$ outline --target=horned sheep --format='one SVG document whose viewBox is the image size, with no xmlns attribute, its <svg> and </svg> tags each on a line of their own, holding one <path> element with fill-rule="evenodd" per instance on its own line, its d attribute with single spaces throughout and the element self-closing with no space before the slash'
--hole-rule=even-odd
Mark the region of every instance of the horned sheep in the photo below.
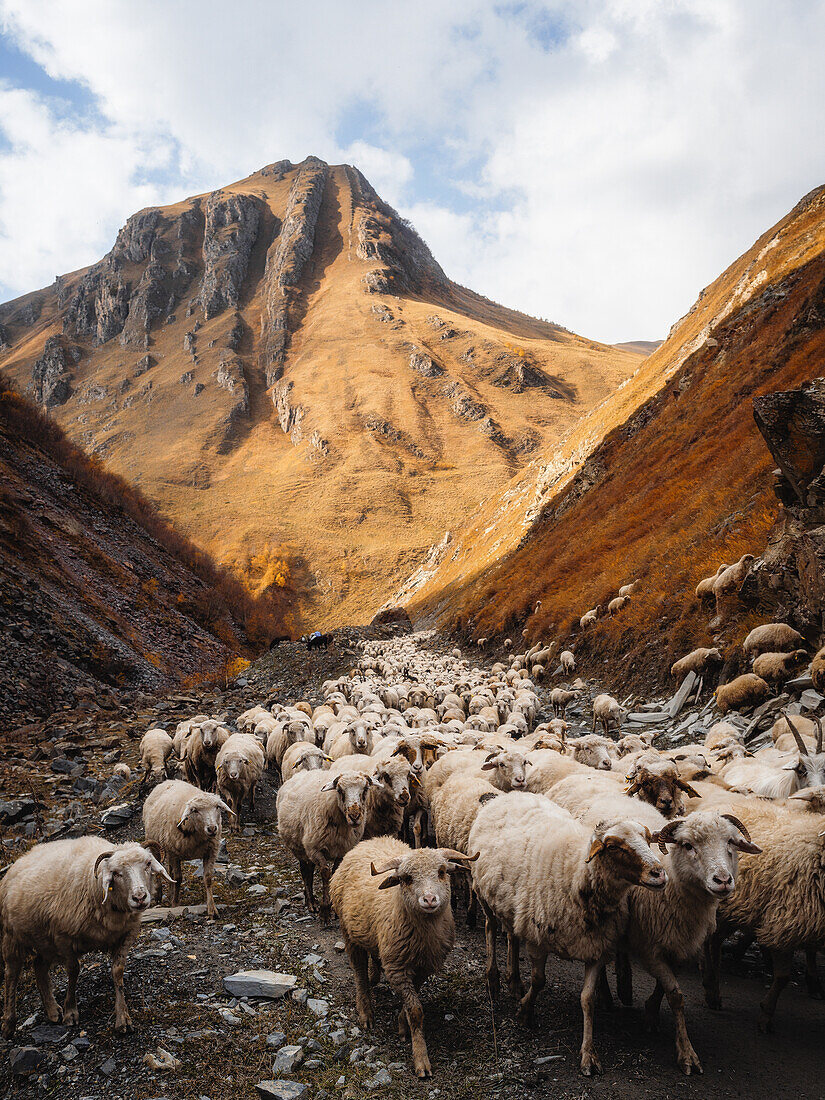
<svg viewBox="0 0 825 1100">
<path fill-rule="evenodd" d="M 624 921 L 623 901 L 634 884 L 661 890 L 667 875 L 649 846 L 647 830 L 633 822 L 602 822 L 592 831 L 546 798 L 515 792 L 499 796 L 482 807 L 470 832 L 469 847 L 480 856 L 473 866 L 473 884 L 487 917 L 487 978 L 492 997 L 497 997 L 499 974 L 496 959 L 496 942 L 498 925 L 503 925 L 510 937 L 508 975 L 514 993 L 519 991 L 518 958 L 519 943 L 524 940 L 531 962 L 531 982 L 520 1002 L 519 1019 L 529 1022 L 536 997 L 544 985 L 547 954 L 585 962 L 585 976 L 581 996 L 584 1025 L 580 1060 L 581 1070 L 586 1076 L 602 1070 L 593 1043 L 593 1024 L 597 986 L 603 967 L 616 950 Z"/>
<path fill-rule="evenodd" d="M 357 1009 L 362 1026 L 372 1028 L 374 1019 L 371 987 L 382 970 L 387 982 L 402 1002 L 400 1025 L 411 1037 L 415 1073 L 424 1079 L 432 1074 L 423 1028 L 424 1017 L 419 995 L 420 986 L 427 977 L 440 970 L 454 942 L 455 930 L 451 905 L 449 872 L 467 864 L 468 856 L 449 849 L 411 849 L 396 839 L 384 837 L 361 842 L 345 856 L 331 879 L 330 892 L 355 977 Z"/>
<path fill-rule="evenodd" d="M 296 774 L 281 786 L 276 803 L 279 833 L 283 842 L 298 860 L 303 883 L 306 906 L 310 912 L 317 912 L 313 891 L 314 870 L 319 869 L 322 881 L 321 917 L 327 923 L 330 916 L 329 884 L 335 862 L 341 858 L 362 839 L 366 822 L 367 793 L 371 785 L 378 785 L 378 780 L 364 771 L 348 771 L 332 776 L 324 772 L 310 771 Z"/>
<path fill-rule="evenodd" d="M 115 1031 L 122 1034 L 132 1026 L 122 984 L 127 954 L 140 933 L 141 914 L 150 904 L 155 873 L 169 879 L 168 873 L 152 852 L 136 843 L 115 846 L 95 835 L 35 845 L 12 865 L 0 883 L 0 921 L 4 970 L 4 1007 L 1 1030 L 3 1037 L 10 1040 L 16 1028 L 16 990 L 25 959 L 33 953 L 35 974 L 47 1020 L 56 1024 L 61 1018 L 48 975 L 54 962 L 61 962 L 67 969 L 68 983 L 61 1020 L 67 1026 L 79 1023 L 76 992 L 81 956 L 90 952 L 109 952 L 115 995 Z"/>
</svg>

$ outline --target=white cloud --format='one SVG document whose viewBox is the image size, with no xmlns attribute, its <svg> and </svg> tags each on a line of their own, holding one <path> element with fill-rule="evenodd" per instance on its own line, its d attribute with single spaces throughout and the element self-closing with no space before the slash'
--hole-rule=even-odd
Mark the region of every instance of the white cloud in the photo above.
<svg viewBox="0 0 825 1100">
<path fill-rule="evenodd" d="M 423 0 L 415 5 L 387 5 L 381 0 L 314 0 L 309 6 L 269 0 L 238 0 L 230 9 L 191 0 L 0 0 L 0 18 L 8 34 L 54 78 L 80 82 L 94 95 L 97 114 L 65 121 L 41 95 L 0 89 L 0 218 L 0 278 L 11 293 L 29 289 L 103 254 L 126 216 L 141 205 L 216 187 L 283 156 L 297 161 L 309 153 L 356 162 L 380 192 L 414 221 L 449 275 L 492 297 L 604 340 L 661 336 L 712 278 L 811 187 L 825 180 L 825 156 L 818 140 L 825 83 L 818 47 L 825 36 L 825 4 L 811 0 L 791 0 L 777 20 L 775 5 L 763 0 L 533 0 L 510 7 L 488 0 Z"/>
</svg>

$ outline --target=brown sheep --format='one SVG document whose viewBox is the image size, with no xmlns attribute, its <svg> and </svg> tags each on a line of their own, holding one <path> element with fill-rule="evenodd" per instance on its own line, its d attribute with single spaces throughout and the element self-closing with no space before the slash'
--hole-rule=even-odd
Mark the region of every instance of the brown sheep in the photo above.
<svg viewBox="0 0 825 1100">
<path fill-rule="evenodd" d="M 629 601 L 629 596 L 617 596 L 609 601 L 607 610 L 612 617 L 619 613 Z"/>
<path fill-rule="evenodd" d="M 739 710 L 756 706 L 767 700 L 772 692 L 767 682 L 755 674 L 745 674 L 716 689 L 716 702 L 721 714 L 725 715 L 731 710 Z"/>
<path fill-rule="evenodd" d="M 717 569 L 716 573 L 699 581 L 695 590 L 695 595 L 700 601 L 705 600 L 712 601 L 714 594 L 714 586 L 717 579 L 729 566 L 726 564 L 721 564 Z"/>
<path fill-rule="evenodd" d="M 771 684 L 783 684 L 794 677 L 808 662 L 808 655 L 805 649 L 797 649 L 790 653 L 770 652 L 760 654 L 753 662 L 753 673 Z"/>
<path fill-rule="evenodd" d="M 752 659 L 764 653 L 786 653 L 798 648 L 804 643 L 804 638 L 799 632 L 785 623 L 778 622 L 763 624 L 750 631 L 743 643 L 743 651 L 748 659 Z"/>
<path fill-rule="evenodd" d="M 716 603 L 716 610 L 717 616 L 724 618 L 726 612 L 737 599 L 740 590 L 750 570 L 752 564 L 755 559 L 753 554 L 745 554 L 734 564 L 730 566 L 719 575 L 714 582 L 713 591 Z"/>
<path fill-rule="evenodd" d="M 692 671 L 699 675 L 703 675 L 715 665 L 721 664 L 723 660 L 722 656 L 718 648 L 706 648 L 702 647 L 694 650 L 675 662 L 671 668 L 671 675 L 681 679 Z"/>
</svg>

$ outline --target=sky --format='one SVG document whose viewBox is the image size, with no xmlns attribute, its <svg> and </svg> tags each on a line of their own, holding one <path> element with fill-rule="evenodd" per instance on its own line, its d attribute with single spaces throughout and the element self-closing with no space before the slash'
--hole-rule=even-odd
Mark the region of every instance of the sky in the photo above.
<svg viewBox="0 0 825 1100">
<path fill-rule="evenodd" d="M 493 299 L 606 342 L 662 338 L 707 284 L 813 187 L 825 183 L 824 0 L 561 0 L 553 3 L 480 0 L 232 0 L 0 0 L 0 301 L 50 283 L 56 275 L 94 262 L 109 250 L 119 227 L 135 210 L 221 187 L 279 159 L 356 163 L 384 198 L 415 224 L 449 277 Z"/>
</svg>

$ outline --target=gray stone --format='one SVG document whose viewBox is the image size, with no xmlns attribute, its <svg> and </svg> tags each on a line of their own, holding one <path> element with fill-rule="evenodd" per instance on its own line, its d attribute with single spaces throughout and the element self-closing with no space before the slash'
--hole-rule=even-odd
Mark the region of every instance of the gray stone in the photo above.
<svg viewBox="0 0 825 1100">
<path fill-rule="evenodd" d="M 299 1082 L 283 1080 L 268 1080 L 257 1083 L 256 1088 L 260 1096 L 266 1100 L 299 1100 L 308 1095 L 308 1087 L 304 1084 Z"/>
<path fill-rule="evenodd" d="M 345 1029 L 340 1028 L 329 1032 L 329 1038 L 333 1043 L 337 1047 L 343 1046 L 347 1040 L 347 1034 Z"/>
<path fill-rule="evenodd" d="M 19 1077 L 28 1076 L 38 1071 L 46 1064 L 47 1056 L 44 1052 L 33 1046 L 13 1047 L 8 1055 L 12 1074 Z"/>
<path fill-rule="evenodd" d="M 105 1077 L 111 1077 L 116 1072 L 117 1064 L 113 1058 L 109 1058 L 98 1067 L 98 1072 Z"/>
<path fill-rule="evenodd" d="M 281 1049 L 286 1039 L 286 1034 L 276 1031 L 267 1034 L 266 1041 L 267 1046 L 275 1050 Z"/>
<path fill-rule="evenodd" d="M 324 1018 L 328 1015 L 330 1006 L 328 1002 L 324 999 L 312 998 L 308 998 L 307 1003 L 307 1007 L 312 1014 L 320 1018 Z"/>
<path fill-rule="evenodd" d="M 53 1044 L 64 1042 L 68 1039 L 69 1033 L 69 1028 L 61 1025 L 42 1025 L 33 1029 L 30 1035 L 31 1042 L 34 1044 Z"/>
<path fill-rule="evenodd" d="M 384 1087 L 392 1084 L 392 1077 L 387 1069 L 380 1069 L 374 1076 L 365 1083 L 368 1089 L 373 1090 Z"/>
<path fill-rule="evenodd" d="M 111 829 L 117 828 L 130 820 L 134 813 L 135 807 L 127 803 L 123 803 L 109 808 L 101 815 L 101 822 L 104 828 Z"/>
<path fill-rule="evenodd" d="M 295 988 L 291 994 L 292 1000 L 300 1004 L 306 1004 L 309 997 L 308 990 L 304 988 Z"/>
<path fill-rule="evenodd" d="M 253 997 L 276 1000 L 295 990 L 297 979 L 295 975 L 288 974 L 266 970 L 246 970 L 224 977 L 223 984 L 227 992 L 236 997 Z"/>
<path fill-rule="evenodd" d="M 292 1072 L 295 1068 L 301 1064 L 304 1056 L 304 1051 L 302 1047 L 298 1045 L 284 1045 L 278 1052 L 273 1063 L 273 1073 L 276 1077 L 286 1073 Z"/>
</svg>

